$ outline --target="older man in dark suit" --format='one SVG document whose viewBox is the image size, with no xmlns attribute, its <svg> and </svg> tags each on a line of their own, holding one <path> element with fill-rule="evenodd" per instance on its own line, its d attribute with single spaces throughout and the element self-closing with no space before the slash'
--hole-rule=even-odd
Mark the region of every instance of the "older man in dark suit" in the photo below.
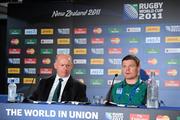
<svg viewBox="0 0 180 120">
<path fill-rule="evenodd" d="M 40 101 L 54 101 L 58 102 L 65 101 L 74 101 L 83 102 L 87 102 L 86 91 L 86 85 L 72 78 L 71 73 L 71 71 L 73 67 L 72 58 L 70 55 L 64 54 L 58 54 L 56 57 L 56 59 L 54 64 L 54 68 L 55 68 L 57 72 L 56 75 L 52 76 L 49 78 L 40 80 L 39 84 L 37 88 L 29 99 L 31 100 Z"/>
</svg>

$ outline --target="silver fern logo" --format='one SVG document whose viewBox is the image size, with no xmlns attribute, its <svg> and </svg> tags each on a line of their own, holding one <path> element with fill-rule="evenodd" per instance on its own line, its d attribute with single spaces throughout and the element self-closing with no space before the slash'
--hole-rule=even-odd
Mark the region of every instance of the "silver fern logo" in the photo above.
<svg viewBox="0 0 180 120">
<path fill-rule="evenodd" d="M 126 17 L 130 19 L 138 19 L 138 4 L 124 4 L 124 12 Z"/>
</svg>

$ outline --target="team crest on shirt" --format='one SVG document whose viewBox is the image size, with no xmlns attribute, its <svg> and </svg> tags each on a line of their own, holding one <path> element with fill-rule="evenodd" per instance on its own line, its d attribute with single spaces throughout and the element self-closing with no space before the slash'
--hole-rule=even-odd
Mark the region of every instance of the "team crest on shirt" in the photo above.
<svg viewBox="0 0 180 120">
<path fill-rule="evenodd" d="M 139 86 L 136 90 L 136 92 L 137 94 L 140 90 Z"/>
<path fill-rule="evenodd" d="M 123 89 L 121 88 L 117 88 L 116 93 L 117 94 L 122 94 Z"/>
</svg>

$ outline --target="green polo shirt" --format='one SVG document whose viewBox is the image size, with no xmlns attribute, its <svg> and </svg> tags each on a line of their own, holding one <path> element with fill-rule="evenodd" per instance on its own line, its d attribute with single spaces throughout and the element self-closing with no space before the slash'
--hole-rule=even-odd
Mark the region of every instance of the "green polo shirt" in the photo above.
<svg viewBox="0 0 180 120">
<path fill-rule="evenodd" d="M 112 97 L 112 102 L 116 103 L 116 104 L 133 105 L 137 106 L 141 105 L 145 105 L 146 101 L 147 85 L 145 82 L 139 79 L 138 80 L 134 85 L 127 84 L 125 80 L 121 81 L 120 83 L 116 83 L 113 88 L 112 90 L 111 99 Z"/>
</svg>

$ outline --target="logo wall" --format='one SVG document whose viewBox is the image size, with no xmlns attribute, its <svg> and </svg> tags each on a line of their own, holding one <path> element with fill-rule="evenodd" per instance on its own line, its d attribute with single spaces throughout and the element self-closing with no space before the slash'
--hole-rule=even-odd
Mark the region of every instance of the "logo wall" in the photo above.
<svg viewBox="0 0 180 120">
<path fill-rule="evenodd" d="M 113 23 L 101 25 L 101 21 L 96 20 L 97 24 L 84 24 L 84 19 L 80 19 L 78 22 L 84 25 L 79 26 L 75 23 L 71 24 L 66 23 L 67 18 L 65 19 L 59 19 L 58 22 L 52 20 L 52 23 L 47 25 L 44 21 L 28 26 L 30 23 L 23 27 L 21 25 L 21 21 L 8 18 L 7 57 L 8 55 L 7 64 L 7 78 L 18 78 L 20 84 L 31 84 L 32 79 L 37 77 L 39 75 L 44 78 L 50 76 L 54 73 L 53 64 L 56 54 L 71 54 L 73 58 L 74 68 L 72 71 L 73 76 L 78 79 L 82 79 L 90 89 L 96 86 L 103 89 L 109 88 L 108 80 L 112 80 L 113 77 L 117 72 L 119 75 L 117 79 L 119 81 L 123 80 L 123 77 L 121 69 L 121 61 L 124 56 L 128 54 L 134 54 L 140 58 L 142 70 L 149 75 L 151 71 L 155 71 L 156 76 L 160 83 L 160 89 L 176 88 L 180 86 L 180 69 L 180 56 L 179 58 L 180 50 L 180 38 L 179 34 L 180 30 L 180 23 L 149 23 L 143 23 L 135 24 L 138 22 L 144 20 L 156 20 L 163 19 L 164 10 L 165 10 L 163 2 L 153 2 L 143 3 L 126 4 L 123 5 L 123 24 L 117 24 Z M 129 20 L 132 21 L 131 25 L 125 22 Z M 90 16 L 94 18 L 98 16 Z"/>
</svg>

